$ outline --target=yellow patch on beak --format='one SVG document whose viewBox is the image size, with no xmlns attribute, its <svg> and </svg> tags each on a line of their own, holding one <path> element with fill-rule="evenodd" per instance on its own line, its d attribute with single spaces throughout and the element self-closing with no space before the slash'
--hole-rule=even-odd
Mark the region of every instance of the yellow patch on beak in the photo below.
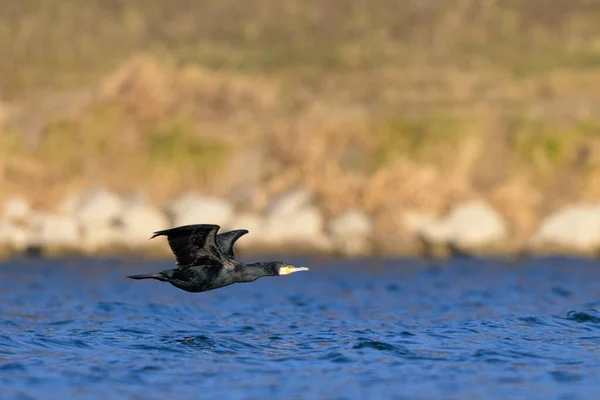
<svg viewBox="0 0 600 400">
<path fill-rule="evenodd" d="M 306 267 L 295 267 L 291 265 L 287 265 L 283 267 L 280 267 L 279 271 L 279 275 L 287 275 L 295 272 L 302 271 L 307 271 L 310 269 Z"/>
</svg>

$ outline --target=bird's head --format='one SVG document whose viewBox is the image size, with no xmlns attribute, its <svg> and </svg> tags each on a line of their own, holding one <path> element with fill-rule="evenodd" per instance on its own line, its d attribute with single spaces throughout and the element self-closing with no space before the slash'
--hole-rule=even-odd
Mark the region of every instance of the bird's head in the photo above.
<svg viewBox="0 0 600 400">
<path fill-rule="evenodd" d="M 248 265 L 250 271 L 252 271 L 252 274 L 258 277 L 263 276 L 273 276 L 288 275 L 300 271 L 307 271 L 310 269 L 306 267 L 298 267 L 282 262 L 275 261 L 271 262 L 260 262 Z"/>
<path fill-rule="evenodd" d="M 310 269 L 306 267 L 298 267 L 284 263 L 278 262 L 275 269 L 277 273 L 277 275 L 286 275 L 301 271 L 307 271 Z"/>
</svg>

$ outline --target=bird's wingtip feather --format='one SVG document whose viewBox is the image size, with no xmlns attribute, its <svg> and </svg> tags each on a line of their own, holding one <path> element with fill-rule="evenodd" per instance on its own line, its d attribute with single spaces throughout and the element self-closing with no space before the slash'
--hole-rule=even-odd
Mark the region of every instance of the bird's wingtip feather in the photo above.
<svg viewBox="0 0 600 400">
<path fill-rule="evenodd" d="M 153 233 L 153 234 L 149 239 L 149 240 L 153 239 L 158 236 L 164 235 L 165 233 L 165 231 L 163 230 L 159 231 L 157 231 Z"/>
</svg>

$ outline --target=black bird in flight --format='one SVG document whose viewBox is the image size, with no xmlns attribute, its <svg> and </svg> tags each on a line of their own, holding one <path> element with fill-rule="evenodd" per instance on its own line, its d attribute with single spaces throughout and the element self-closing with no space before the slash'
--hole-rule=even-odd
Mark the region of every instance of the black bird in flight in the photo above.
<svg viewBox="0 0 600 400">
<path fill-rule="evenodd" d="M 169 283 L 178 288 L 190 292 L 204 292 L 237 283 L 250 282 L 262 277 L 287 275 L 295 272 L 310 270 L 305 267 L 297 267 L 281 262 L 261 262 L 249 264 L 245 264 L 235 259 L 233 248 L 234 243 L 241 237 L 249 232 L 245 230 L 236 230 L 216 235 L 221 226 L 209 224 L 184 225 L 183 226 L 155 232 L 151 239 L 160 236 L 166 236 L 170 247 L 175 256 L 177 268 L 170 269 L 155 273 L 127 276 L 132 279 L 154 279 Z"/>
</svg>

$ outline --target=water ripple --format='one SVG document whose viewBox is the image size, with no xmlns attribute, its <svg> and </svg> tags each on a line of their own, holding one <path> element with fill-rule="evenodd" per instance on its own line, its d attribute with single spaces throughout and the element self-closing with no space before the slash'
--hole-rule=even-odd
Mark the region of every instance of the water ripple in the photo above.
<svg viewBox="0 0 600 400">
<path fill-rule="evenodd" d="M 600 324 L 600 316 L 593 315 L 591 312 L 585 312 L 571 311 L 567 314 L 567 318 L 572 321 L 574 321 L 580 323 L 587 323 Z"/>
<path fill-rule="evenodd" d="M 400 355 L 406 355 L 411 353 L 407 348 L 399 345 L 392 345 L 392 344 L 380 341 L 367 339 L 363 338 L 359 338 L 357 343 L 351 348 L 356 349 L 370 349 L 387 352 L 391 352 Z"/>
<path fill-rule="evenodd" d="M 590 263 L 574 261 L 564 270 L 565 261 L 536 261 L 513 269 L 492 261 L 448 262 L 444 268 L 427 269 L 414 260 L 384 260 L 371 267 L 368 261 L 322 261 L 323 268 L 312 267 L 311 274 L 283 279 L 266 279 L 200 294 L 185 293 L 160 282 L 130 282 L 125 279 L 132 267 L 112 261 L 90 269 L 75 268 L 76 259 L 70 267 L 55 261 L 38 261 L 25 275 L 17 264 L 0 266 L 0 385 L 5 398 L 199 398 L 402 398 L 399 394 L 419 393 L 422 398 L 552 398 L 555 393 L 570 393 L 576 398 L 592 398 L 600 389 L 600 312 L 599 268 Z M 157 261 L 155 265 L 135 265 L 135 270 L 163 268 Z"/>
</svg>

